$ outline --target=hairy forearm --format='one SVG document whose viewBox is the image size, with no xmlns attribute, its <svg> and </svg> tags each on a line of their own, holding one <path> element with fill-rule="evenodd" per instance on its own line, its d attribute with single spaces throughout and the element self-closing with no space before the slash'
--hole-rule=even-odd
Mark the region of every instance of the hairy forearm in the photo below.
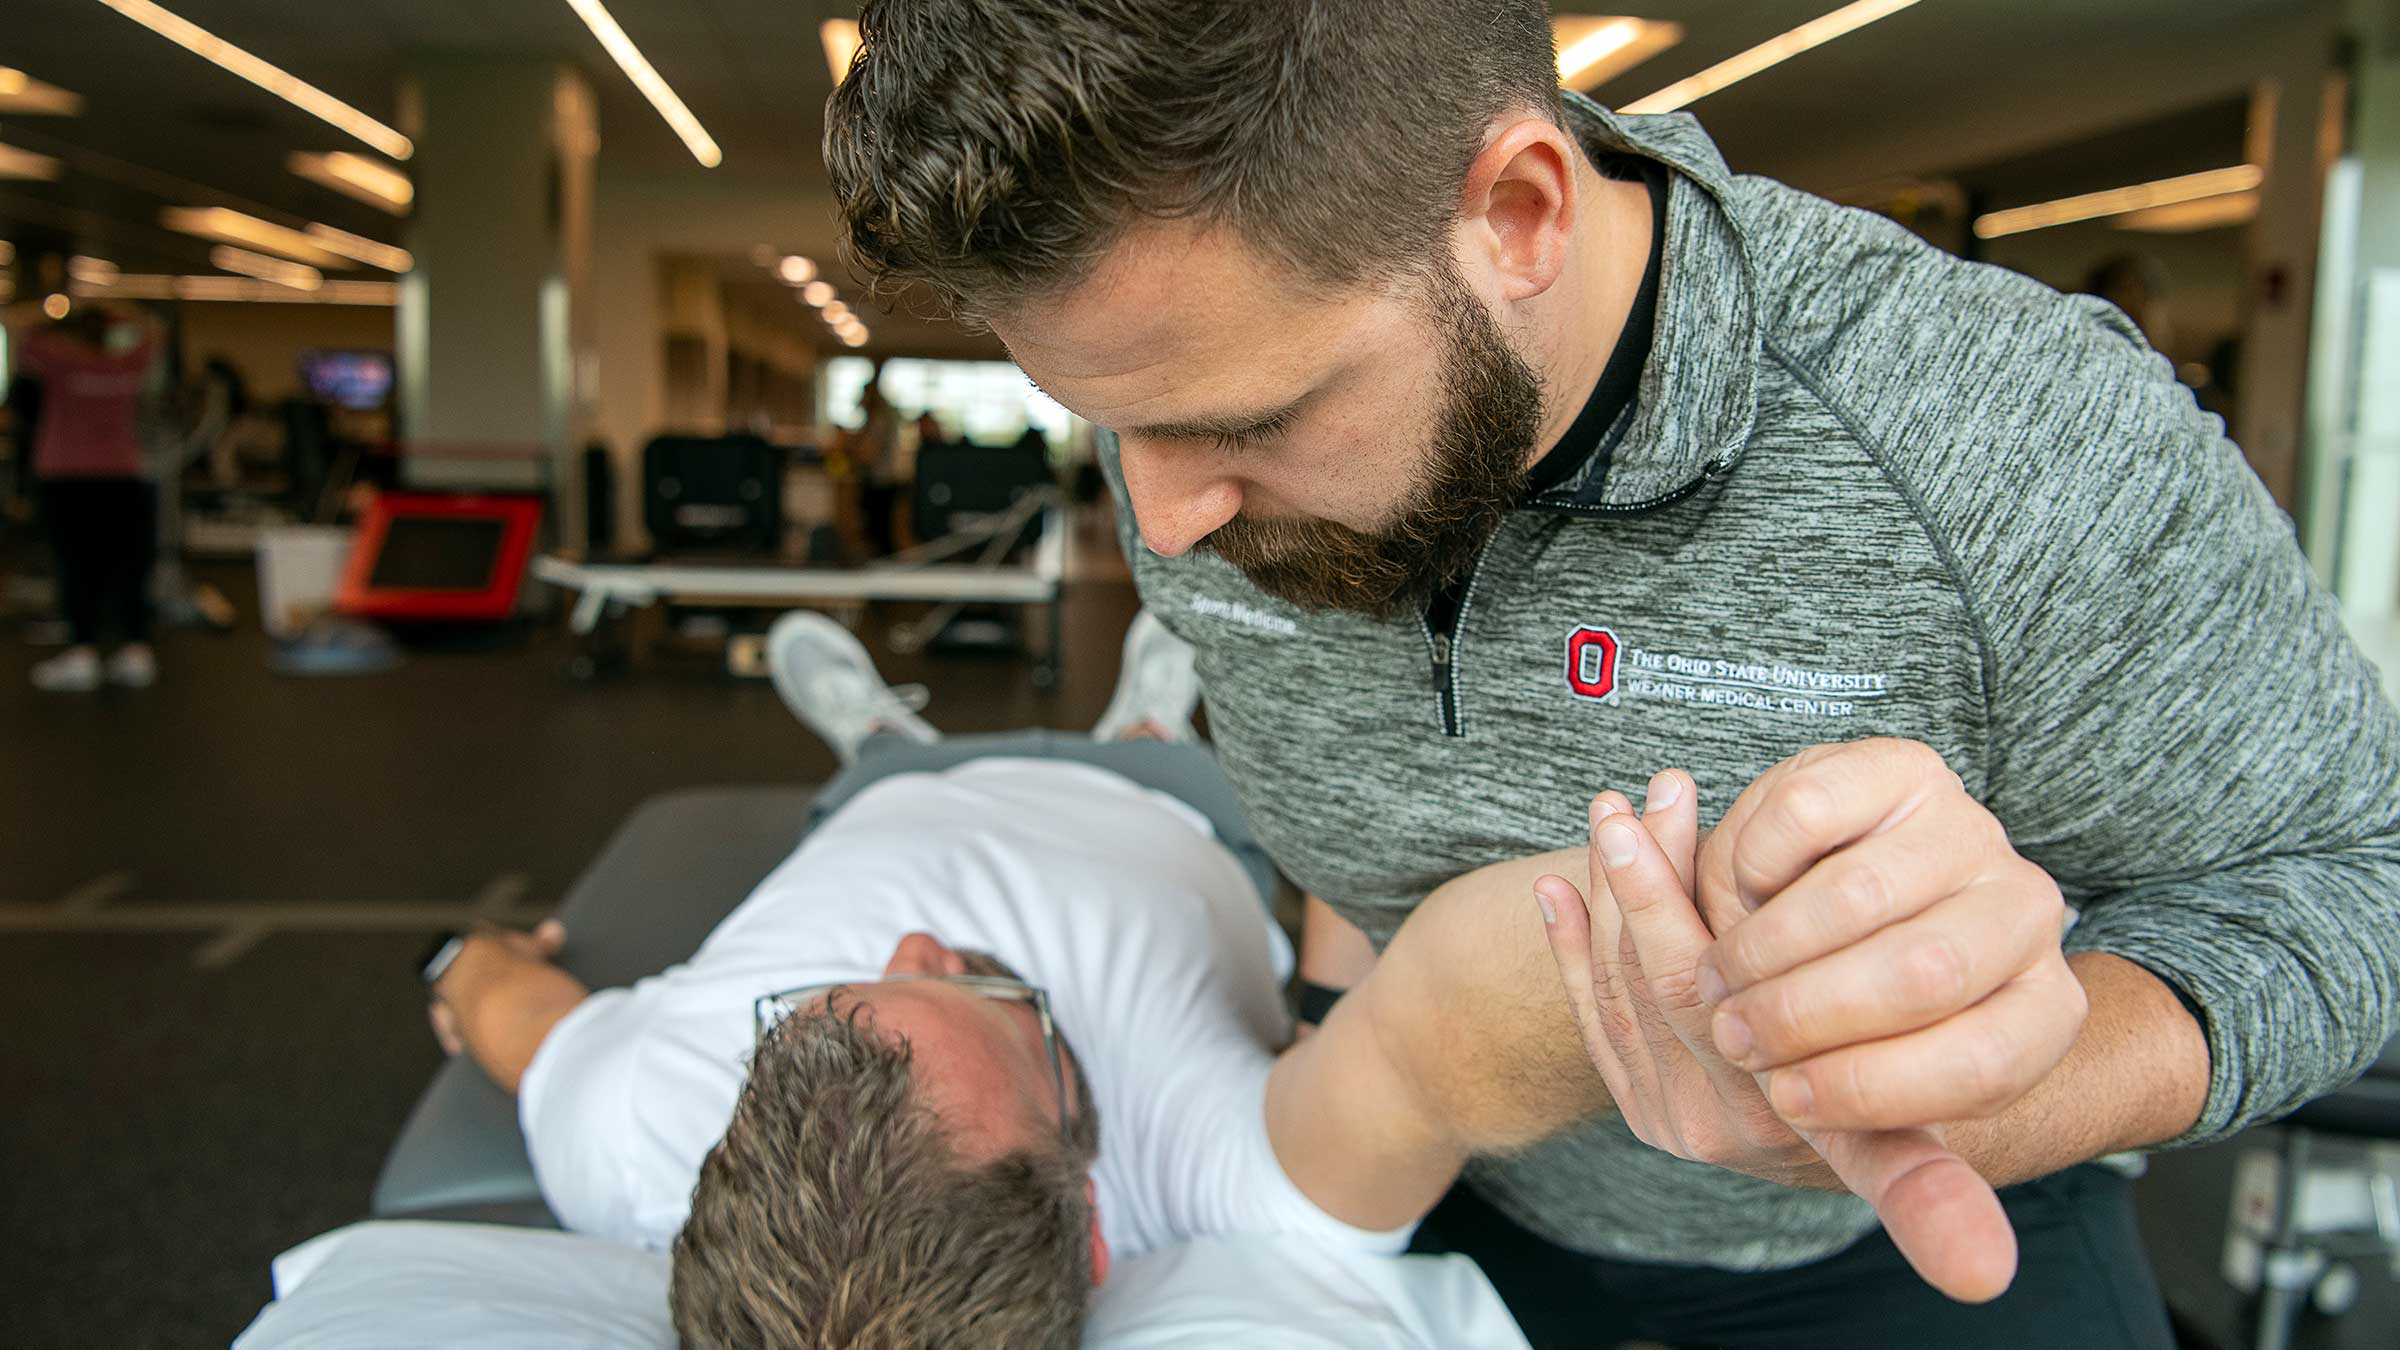
<svg viewBox="0 0 2400 1350">
<path fill-rule="evenodd" d="M 465 970 L 455 969 L 444 981 L 441 996 L 455 1012 L 465 1052 L 502 1088 L 514 1095 L 532 1061 L 552 1029 L 589 995 L 586 986 L 558 967 L 540 962 L 495 959 Z"/>
<path fill-rule="evenodd" d="M 1321 1030 L 1283 1055 L 1269 1084 L 1268 1127 L 1288 1176 L 1326 1211 L 1361 1227 L 1390 1228 L 1418 1219 L 1446 1190 L 1469 1155 L 1522 1147 L 1608 1109 L 1606 1091 L 1586 1060 L 1548 948 L 1531 889 L 1535 877 L 1581 864 L 1581 850 L 1489 866 L 1439 887 L 1411 916 L 1364 981 L 1337 1005 Z"/>
</svg>

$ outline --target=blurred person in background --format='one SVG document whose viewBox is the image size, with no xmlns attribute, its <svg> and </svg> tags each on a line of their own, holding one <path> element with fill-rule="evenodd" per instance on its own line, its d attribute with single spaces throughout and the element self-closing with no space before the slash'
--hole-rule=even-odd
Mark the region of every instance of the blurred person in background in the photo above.
<svg viewBox="0 0 2400 1350">
<path fill-rule="evenodd" d="M 884 557 L 895 551 L 894 514 L 898 496 L 896 465 L 899 424 L 897 413 L 880 390 L 880 366 L 861 395 L 861 422 L 843 436 L 843 447 L 856 482 L 864 548 L 868 557 Z"/>
<path fill-rule="evenodd" d="M 925 447 L 947 444 L 949 440 L 935 415 L 929 411 L 920 414 L 914 422 L 920 454 Z"/>
<path fill-rule="evenodd" d="M 70 647 L 33 668 L 32 682 L 43 690 L 84 692 L 108 682 L 139 688 L 155 682 L 157 667 L 150 639 L 149 575 L 156 556 L 156 490 L 145 470 L 145 451 L 139 431 L 141 399 L 160 336 L 156 323 L 139 310 L 86 303 L 24 338 L 17 360 L 43 383 L 43 412 L 33 441 L 32 466 L 56 560 L 60 606 L 69 629 Z M 104 665 L 99 646 L 111 635 L 121 644 Z"/>
<path fill-rule="evenodd" d="M 2172 352 L 2176 336 L 2169 302 L 2171 281 L 2163 265 L 2157 259 L 2137 253 L 2121 253 L 2102 260 L 2087 274 L 2080 292 L 2109 301 L 2134 322 L 2155 350 Z"/>
</svg>

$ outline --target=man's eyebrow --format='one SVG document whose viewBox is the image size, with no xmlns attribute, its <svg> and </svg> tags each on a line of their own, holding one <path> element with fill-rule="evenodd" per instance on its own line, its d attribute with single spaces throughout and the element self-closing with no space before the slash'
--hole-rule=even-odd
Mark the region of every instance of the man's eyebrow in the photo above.
<svg viewBox="0 0 2400 1350">
<path fill-rule="evenodd" d="M 1294 417 L 1311 395 L 1305 394 L 1281 406 L 1261 411 L 1204 414 L 1168 419 L 1139 426 L 1115 429 L 1121 434 L 1157 439 L 1188 440 L 1240 439 L 1274 429 Z"/>
</svg>

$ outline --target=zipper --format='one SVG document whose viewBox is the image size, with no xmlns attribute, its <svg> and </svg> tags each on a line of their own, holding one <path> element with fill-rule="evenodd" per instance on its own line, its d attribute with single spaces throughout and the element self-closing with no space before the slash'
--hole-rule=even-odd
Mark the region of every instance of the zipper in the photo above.
<svg viewBox="0 0 2400 1350">
<path fill-rule="evenodd" d="M 1731 469 L 1734 465 L 1713 460 L 1704 466 L 1700 475 L 1681 486 L 1657 497 L 1634 503 L 1545 503 L 1537 501 L 1528 505 L 1559 514 L 1598 514 L 1621 515 L 1646 513 L 1662 509 L 1679 503 Z"/>
<path fill-rule="evenodd" d="M 1427 640 L 1436 692 L 1437 716 L 1443 735 L 1454 738 L 1461 735 L 1462 718 L 1459 711 L 1458 645 L 1470 612 L 1483 558 L 1488 555 L 1490 544 L 1488 539 L 1470 566 L 1457 610 L 1447 631 L 1436 633 L 1419 612 L 1419 622 Z"/>
<path fill-rule="evenodd" d="M 1488 539 L 1470 566 L 1455 615 L 1447 632 L 1436 633 L 1419 610 L 1419 626 L 1426 639 L 1436 691 L 1437 721 L 1444 736 L 1462 737 L 1463 717 L 1460 707 L 1459 645 L 1470 616 L 1482 562 L 1492 545 Z M 1572 503 L 1538 508 L 1562 514 L 1629 515 L 1660 510 L 1680 502 L 1731 470 L 1736 460 L 1708 460 L 1698 477 L 1667 493 L 1642 502 L 1626 504 L 1597 503 L 1591 504 Z"/>
</svg>

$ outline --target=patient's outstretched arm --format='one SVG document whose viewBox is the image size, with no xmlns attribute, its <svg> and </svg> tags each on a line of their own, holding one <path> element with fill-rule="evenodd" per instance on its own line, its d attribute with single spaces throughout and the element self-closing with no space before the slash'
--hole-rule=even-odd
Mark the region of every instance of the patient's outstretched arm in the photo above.
<svg viewBox="0 0 2400 1350">
<path fill-rule="evenodd" d="M 499 1086 L 513 1095 L 549 1031 L 588 996 L 588 988 L 553 962 L 565 939 L 565 929 L 552 919 L 529 933 L 482 927 L 471 934 L 432 990 L 431 1016 L 437 1036 L 449 1052 L 468 1054 Z"/>
<path fill-rule="evenodd" d="M 1582 847 L 1484 867 L 1444 884 L 1411 914 L 1365 980 L 1340 1001 L 1317 1033 L 1299 1042 L 1277 1062 L 1266 1099 L 1269 1131 L 1286 1174 L 1321 1208 L 1350 1224 L 1381 1231 L 1416 1221 L 1438 1201 L 1471 1155 L 1518 1149 L 1611 1109 L 1607 1090 L 1586 1056 L 1537 909 L 1533 881 L 1548 873 L 1580 874 L 1587 855 Z M 1673 837 L 1692 838 L 1692 821 L 1677 817 Z M 1692 793 L 1670 809 L 1693 813 Z"/>
</svg>

